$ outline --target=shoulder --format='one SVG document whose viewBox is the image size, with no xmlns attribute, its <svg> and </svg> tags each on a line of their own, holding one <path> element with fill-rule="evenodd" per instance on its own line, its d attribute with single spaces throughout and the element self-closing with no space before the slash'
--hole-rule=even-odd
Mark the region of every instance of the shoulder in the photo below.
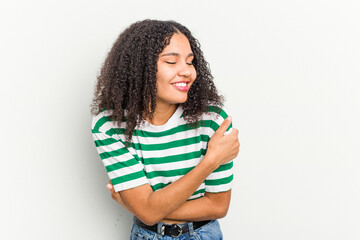
<svg viewBox="0 0 360 240">
<path fill-rule="evenodd" d="M 223 120 L 225 120 L 228 116 L 226 108 L 223 106 L 217 106 L 209 105 L 209 107 L 208 105 L 204 114 L 208 115 L 215 119 L 220 118 Z"/>
<path fill-rule="evenodd" d="M 106 133 L 113 129 L 118 128 L 117 122 L 111 119 L 112 114 L 112 110 L 106 110 L 100 112 L 92 118 L 91 129 L 93 133 L 101 133 L 99 132 Z"/>
<path fill-rule="evenodd" d="M 226 109 L 223 105 L 221 106 L 208 105 L 206 111 L 202 117 L 203 120 L 208 121 L 209 127 L 214 131 L 216 131 L 219 127 L 229 115 Z M 232 124 L 231 124 L 228 130 L 229 130 L 232 128 Z"/>
</svg>

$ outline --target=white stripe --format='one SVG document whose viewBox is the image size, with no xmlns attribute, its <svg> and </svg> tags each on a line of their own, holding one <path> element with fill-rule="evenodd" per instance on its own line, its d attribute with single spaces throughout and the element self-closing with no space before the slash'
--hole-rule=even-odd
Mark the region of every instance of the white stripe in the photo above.
<svg viewBox="0 0 360 240">
<path fill-rule="evenodd" d="M 93 138 L 95 141 L 98 140 L 103 140 L 110 139 L 111 137 L 103 133 L 92 133 Z"/>
<path fill-rule="evenodd" d="M 108 173 L 109 178 L 112 179 L 123 176 L 133 173 L 141 171 L 143 171 L 143 168 L 141 164 L 137 164 L 132 166 L 123 168 L 109 172 Z"/>
<path fill-rule="evenodd" d="M 111 123 L 110 121 L 105 123 L 99 128 L 99 130 L 100 132 L 105 133 L 109 130 L 113 128 L 117 128 L 117 126 L 116 122 L 112 121 Z M 112 137 L 118 139 L 118 138 L 117 134 L 115 134 L 110 137 Z"/>
<path fill-rule="evenodd" d="M 222 192 L 230 190 L 232 187 L 232 182 L 229 183 L 220 185 L 213 185 L 215 186 L 211 185 L 212 186 L 206 185 L 206 192 L 214 192 L 214 193 L 218 192 Z"/>
<path fill-rule="evenodd" d="M 98 146 L 97 149 L 98 153 L 100 154 L 106 152 L 110 152 L 122 149 L 123 148 L 124 148 L 123 144 L 119 142 L 114 143 L 109 145 Z"/>
<path fill-rule="evenodd" d="M 218 124 L 219 126 L 223 123 L 221 122 L 224 122 L 225 119 L 220 115 L 216 115 L 219 117 L 211 119 Z"/>
<path fill-rule="evenodd" d="M 192 196 L 187 200 L 191 200 L 197 198 L 205 196 L 204 195 L 204 193 L 199 193 L 197 194 Z"/>
<path fill-rule="evenodd" d="M 117 192 L 128 189 L 140 186 L 146 184 L 148 184 L 148 179 L 147 181 L 146 177 L 141 177 L 143 178 L 136 179 L 122 183 L 114 185 L 114 189 L 116 193 Z"/>
<path fill-rule="evenodd" d="M 210 138 L 214 135 L 215 131 L 211 128 L 208 128 L 208 135 Z M 230 128 L 229 130 L 224 133 L 224 135 L 229 135 L 232 131 L 233 128 Z"/>
<path fill-rule="evenodd" d="M 209 175 L 206 179 L 207 180 L 213 180 L 225 178 L 231 176 L 233 172 L 232 169 L 228 169 L 228 170 L 218 172 L 214 172 Z"/>
<path fill-rule="evenodd" d="M 103 111 L 105 112 L 100 112 L 100 113 L 93 117 L 91 125 L 92 126 L 91 128 L 93 129 L 98 121 L 103 117 L 106 116 L 106 117 L 111 115 L 112 111 Z"/>
<path fill-rule="evenodd" d="M 186 168 L 190 167 L 194 167 L 202 160 L 198 158 L 196 159 L 192 159 L 184 161 L 178 162 L 169 163 L 157 164 L 151 164 L 145 165 L 145 168 L 146 172 L 161 171 L 166 171 L 170 170 Z"/>
<path fill-rule="evenodd" d="M 168 157 L 174 156 L 182 154 L 189 153 L 196 151 L 198 151 L 202 148 L 206 148 L 207 143 L 205 142 L 202 142 L 194 144 L 167 149 L 161 150 L 155 151 L 157 150 L 149 151 L 142 151 L 143 153 L 144 158 L 161 158 L 165 156 Z"/>
<path fill-rule="evenodd" d="M 102 160 L 103 163 L 105 167 L 119 162 L 124 162 L 134 158 L 131 154 L 125 154 L 123 155 L 122 155 L 118 157 L 112 157 Z"/>
<path fill-rule="evenodd" d="M 131 147 L 127 148 L 120 142 L 116 142 L 108 145 L 99 146 L 98 145 L 97 150 L 99 154 L 107 152 L 110 152 L 118 150 L 125 148 L 125 149 L 121 151 L 126 151 L 121 155 L 119 157 L 125 154 L 128 154 L 137 155 L 140 157 L 143 157 L 138 155 L 138 154 L 141 154 L 141 151 L 136 151 Z"/>
<path fill-rule="evenodd" d="M 220 125 L 223 121 L 224 120 L 220 115 L 216 113 L 211 112 L 209 113 L 204 113 L 201 118 L 201 120 L 212 120 L 216 122 Z M 110 116 L 112 114 L 112 110 L 109 110 L 101 112 L 99 114 L 93 117 L 92 122 L 92 128 L 94 128 L 96 124 L 101 118 L 105 116 L 106 117 Z M 104 124 L 98 129 L 102 132 L 105 132 L 112 128 L 118 128 L 117 121 L 109 121 Z M 155 132 L 153 133 L 166 131 L 173 128 L 173 124 L 170 124 L 163 127 L 156 128 L 152 128 L 150 129 L 152 130 L 148 132 Z M 177 125 L 182 125 L 188 123 L 183 119 L 185 118 L 180 118 L 175 120 L 177 120 Z M 147 131 L 145 126 L 150 124 L 146 122 L 145 122 L 138 127 L 134 129 L 139 129 Z M 122 122 L 120 125 L 120 128 L 125 128 L 126 126 L 126 122 Z"/>
<path fill-rule="evenodd" d="M 143 121 L 139 128 L 140 129 L 147 131 L 154 132 L 161 132 L 167 129 L 170 129 L 182 124 L 183 124 L 184 120 L 179 117 L 183 114 L 183 110 L 181 106 L 179 106 L 174 113 L 165 124 L 161 125 L 153 125 L 146 121 Z"/>
<path fill-rule="evenodd" d="M 166 184 L 171 183 L 176 181 L 182 177 L 182 175 L 178 176 L 170 177 L 156 177 L 151 179 L 147 179 L 149 180 L 151 186 L 153 186 L 159 183 L 161 183 Z"/>
<path fill-rule="evenodd" d="M 104 166 L 108 166 L 115 163 L 132 159 L 135 153 L 141 158 L 143 152 L 146 158 L 158 158 L 168 156 L 175 156 L 175 155 L 198 151 L 202 148 L 206 148 L 207 142 L 202 142 L 191 145 L 178 147 L 170 149 L 152 151 L 136 150 L 130 147 L 128 149 L 130 153 L 126 153 L 117 157 L 111 157 L 103 160 Z M 133 141 L 135 144 L 139 143 L 144 144 L 157 144 L 168 143 L 177 140 L 182 140 L 187 138 L 196 137 L 202 134 L 212 137 L 215 131 L 208 127 L 200 127 L 195 129 L 191 129 L 187 131 L 179 132 L 167 136 L 159 137 L 149 137 L 133 136 Z M 139 186 L 151 182 L 151 185 L 162 183 L 167 184 L 175 181 L 183 176 L 175 176 L 173 177 L 157 177 L 149 180 L 144 177 L 118 184 L 114 186 L 115 191 L 119 191 Z M 145 165 L 146 172 L 159 171 L 166 171 L 185 168 L 194 167 L 201 161 L 201 158 L 194 159 L 172 163 Z M 153 126 L 148 124 L 149 128 L 144 125 L 139 127 L 141 130 L 155 133 L 167 131 L 179 125 L 186 124 L 185 120 L 179 115 L 163 126 Z M 111 179 L 131 173 L 143 170 L 144 166 L 140 163 L 133 166 L 112 171 L 108 174 Z M 105 132 L 113 128 L 118 128 L 116 121 L 110 121 L 103 124 L 99 130 L 104 133 L 94 133 L 93 136 L 94 140 L 105 140 L 110 138 Z M 213 186 L 206 186 L 203 182 L 197 190 L 204 189 L 208 192 L 221 192 L 231 189 L 232 183 Z M 120 142 L 104 146 L 97 147 L 99 154 L 120 149 L 125 146 Z M 224 120 L 218 113 L 204 113 L 200 120 L 212 120 L 220 126 Z M 220 172 L 216 172 L 209 175 L 207 180 L 214 180 L 229 177 L 232 173 L 232 169 Z M 111 115 L 113 111 L 103 111 L 92 119 L 92 129 L 102 117 Z M 114 134 L 111 138 L 124 141 L 126 137 L 122 134 Z M 203 192 L 189 198 L 190 199 L 201 197 L 205 194 Z M 119 127 L 123 128 L 127 127 L 124 121 Z"/>
<path fill-rule="evenodd" d="M 178 132 L 172 135 L 168 135 L 159 137 L 149 137 L 137 136 L 133 136 L 133 142 L 135 143 L 148 144 L 152 144 L 156 143 L 157 144 L 168 143 L 177 140 L 182 140 L 187 138 L 196 137 L 200 135 L 201 134 L 206 135 L 207 132 L 209 128 L 207 127 L 200 127 L 196 129 L 191 129 L 186 131 Z"/>
<path fill-rule="evenodd" d="M 128 152 L 128 153 L 125 152 L 125 153 L 119 156 L 119 157 L 125 154 L 131 154 L 134 156 L 135 155 L 139 155 L 137 156 L 142 157 L 142 153 L 141 151 L 137 151 L 132 147 L 130 147 L 126 148 L 123 143 L 122 143 L 118 141 L 113 143 L 112 144 L 99 146 L 97 148 L 98 153 L 101 154 L 101 153 L 110 152 L 118 150 L 125 148 Z"/>
<path fill-rule="evenodd" d="M 151 186 L 153 186 L 160 183 L 165 184 L 172 183 L 176 181 L 182 177 L 184 176 L 182 175 L 178 175 L 180 176 L 168 177 L 157 177 L 152 179 L 148 179 Z M 203 182 L 198 188 L 195 192 L 202 189 L 205 189 L 205 183 Z"/>
<path fill-rule="evenodd" d="M 134 143 L 139 143 L 139 141 L 135 141 L 135 138 L 139 138 L 140 142 L 144 143 L 143 142 L 144 139 L 149 139 L 149 142 L 154 142 L 154 140 L 158 143 L 166 143 L 172 141 L 174 137 L 173 135 L 170 135 L 162 137 L 151 137 L 133 136 L 133 139 Z M 195 129 L 191 129 L 187 131 L 175 133 L 176 134 L 180 134 L 180 135 L 176 137 L 181 139 L 195 136 L 199 135 L 195 132 L 199 130 L 204 133 L 208 132 L 208 127 L 200 127 Z M 104 133 L 111 129 L 112 128 L 118 128 L 117 122 L 115 121 L 110 121 L 105 123 L 100 127 L 99 131 Z M 202 120 L 212 120 L 216 122 L 220 125 L 223 121 L 223 118 L 221 117 L 216 118 L 217 114 L 213 113 L 209 114 L 204 114 L 202 118 Z M 149 132 L 153 132 L 153 133 L 166 131 L 172 129 L 172 127 L 168 127 L 166 128 L 152 129 L 152 131 L 147 131 Z M 182 118 L 178 120 L 178 125 L 182 125 L 188 123 Z M 126 122 L 122 122 L 120 126 L 121 128 L 125 128 L 126 126 Z M 144 129 L 141 129 L 141 127 L 135 129 L 140 129 L 146 131 L 148 130 Z M 95 116 L 93 120 L 94 122 L 97 117 L 99 116 Z"/>
<path fill-rule="evenodd" d="M 200 190 L 205 189 L 205 183 L 204 182 L 202 183 L 201 184 L 195 192 Z"/>
<path fill-rule="evenodd" d="M 215 119 L 214 117 L 213 120 L 213 121 L 217 123 L 219 126 L 223 123 L 225 119 L 220 115 L 218 115 L 219 117 Z M 214 130 L 212 129 L 210 130 L 209 131 L 209 136 L 212 136 L 214 134 Z M 228 131 L 226 131 L 224 135 L 227 135 L 231 133 L 232 129 L 231 127 Z"/>
</svg>

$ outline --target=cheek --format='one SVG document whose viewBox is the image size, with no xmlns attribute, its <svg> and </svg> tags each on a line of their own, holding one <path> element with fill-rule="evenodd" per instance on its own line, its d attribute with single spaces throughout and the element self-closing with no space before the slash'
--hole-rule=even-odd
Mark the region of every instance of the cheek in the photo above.
<svg viewBox="0 0 360 240">
<path fill-rule="evenodd" d="M 196 77 L 197 77 L 197 73 L 195 69 L 194 68 L 191 76 L 192 76 L 192 79 L 190 80 L 195 81 Z"/>
<path fill-rule="evenodd" d="M 157 75 L 157 81 L 159 84 L 164 83 L 168 83 L 172 81 L 176 76 L 176 72 L 171 69 L 163 68 L 162 67 L 161 71 L 158 71 L 156 77 Z"/>
</svg>

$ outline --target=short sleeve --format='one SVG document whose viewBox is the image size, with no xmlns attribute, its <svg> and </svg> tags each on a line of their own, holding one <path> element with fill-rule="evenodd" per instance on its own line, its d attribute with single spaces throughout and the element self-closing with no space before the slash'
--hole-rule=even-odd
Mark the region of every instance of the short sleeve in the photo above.
<svg viewBox="0 0 360 240">
<path fill-rule="evenodd" d="M 215 193 L 228 191 L 232 188 L 233 176 L 233 161 L 224 164 L 220 166 L 206 178 L 205 183 L 205 191 L 208 192 Z M 228 116 L 224 109 L 216 107 L 210 107 L 209 110 L 214 117 L 213 118 L 211 124 L 210 132 L 208 133 L 210 138 L 212 137 L 214 133 Z M 232 123 L 227 130 L 225 134 L 229 134 L 232 130 Z"/>
<path fill-rule="evenodd" d="M 122 139 L 117 139 L 103 132 L 98 129 L 92 129 L 92 134 L 95 144 L 96 148 L 103 163 L 116 192 L 140 186 L 149 183 L 145 175 L 144 167 L 137 156 L 132 155 L 128 149 L 121 140 Z"/>
</svg>

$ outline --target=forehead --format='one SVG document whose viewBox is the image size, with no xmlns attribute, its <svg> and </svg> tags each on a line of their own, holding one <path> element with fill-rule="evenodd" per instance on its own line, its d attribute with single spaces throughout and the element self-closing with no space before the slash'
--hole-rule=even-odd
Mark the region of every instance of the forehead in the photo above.
<svg viewBox="0 0 360 240">
<path fill-rule="evenodd" d="M 174 33 L 170 40 L 170 42 L 164 49 L 162 53 L 163 54 L 171 52 L 182 54 L 186 54 L 187 55 L 192 52 L 190 44 L 186 36 L 180 33 Z"/>
</svg>

